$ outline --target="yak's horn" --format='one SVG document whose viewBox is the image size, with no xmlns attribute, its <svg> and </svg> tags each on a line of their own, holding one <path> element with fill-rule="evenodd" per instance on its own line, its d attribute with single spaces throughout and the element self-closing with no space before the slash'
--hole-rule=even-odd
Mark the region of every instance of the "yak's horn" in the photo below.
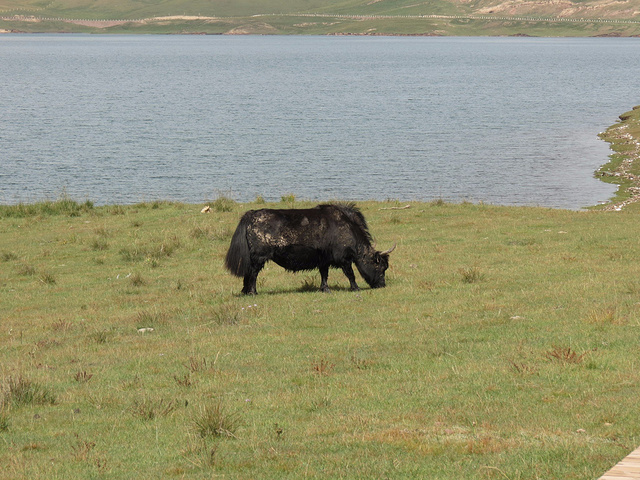
<svg viewBox="0 0 640 480">
<path fill-rule="evenodd" d="M 384 252 L 381 252 L 382 255 L 387 255 L 394 251 L 397 245 L 397 242 L 392 248 Z"/>
</svg>

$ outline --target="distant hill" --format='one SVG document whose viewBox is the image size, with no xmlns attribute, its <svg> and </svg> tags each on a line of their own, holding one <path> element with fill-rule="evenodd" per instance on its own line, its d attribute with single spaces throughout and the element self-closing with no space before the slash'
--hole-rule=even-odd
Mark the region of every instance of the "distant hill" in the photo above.
<svg viewBox="0 0 640 480">
<path fill-rule="evenodd" d="M 640 36 L 640 0 L 433 0 L 429 1 L 397 0 L 153 0 L 54 0 L 0 0 L 0 31 L 40 32 L 171 33 L 244 34 L 322 34 L 477 35 L 586 36 Z"/>
</svg>

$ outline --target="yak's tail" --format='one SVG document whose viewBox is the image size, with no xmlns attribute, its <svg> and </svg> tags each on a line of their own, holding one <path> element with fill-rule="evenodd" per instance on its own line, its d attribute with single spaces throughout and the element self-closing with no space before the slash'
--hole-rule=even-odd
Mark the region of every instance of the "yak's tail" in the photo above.
<svg viewBox="0 0 640 480">
<path fill-rule="evenodd" d="M 244 214 L 232 238 L 230 246 L 225 259 L 225 266 L 234 276 L 243 277 L 250 272 L 250 252 L 247 237 L 247 227 L 250 221 L 248 214 Z"/>
</svg>

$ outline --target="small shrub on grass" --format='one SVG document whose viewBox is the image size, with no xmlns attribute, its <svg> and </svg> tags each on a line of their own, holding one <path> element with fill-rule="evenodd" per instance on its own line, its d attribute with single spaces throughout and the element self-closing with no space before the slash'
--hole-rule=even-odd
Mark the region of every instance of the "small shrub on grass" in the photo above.
<svg viewBox="0 0 640 480">
<path fill-rule="evenodd" d="M 108 249 L 108 243 L 102 238 L 95 238 L 91 244 L 91 249 L 94 251 L 103 251 Z"/>
<path fill-rule="evenodd" d="M 232 198 L 222 195 L 217 198 L 217 199 L 210 203 L 210 207 L 217 212 L 229 212 L 233 211 L 233 209 L 236 203 Z"/>
<path fill-rule="evenodd" d="M 216 324 L 222 326 L 227 326 L 236 325 L 240 323 L 241 315 L 242 311 L 231 305 L 224 305 L 221 306 L 213 312 L 213 319 Z"/>
<path fill-rule="evenodd" d="M 107 211 L 112 215 L 124 215 L 125 213 L 125 208 L 119 205 L 108 206 Z"/>
<path fill-rule="evenodd" d="M 74 217 L 84 213 L 90 212 L 95 207 L 92 201 L 88 200 L 81 204 L 73 200 L 64 193 L 63 193 L 59 199 L 51 204 L 51 214 L 65 214 Z"/>
<path fill-rule="evenodd" d="M 91 451 L 95 448 L 96 444 L 95 442 L 81 440 L 76 432 L 75 436 L 77 440 L 75 444 L 71 446 L 72 453 L 72 457 L 77 461 L 86 461 Z"/>
<path fill-rule="evenodd" d="M 135 316 L 135 321 L 137 328 L 151 327 L 155 325 L 162 324 L 166 323 L 169 319 L 170 315 L 167 311 L 159 310 L 146 310 L 138 312 Z"/>
<path fill-rule="evenodd" d="M 141 246 L 137 245 L 130 247 L 123 247 L 119 252 L 123 261 L 128 262 L 139 262 L 147 259 L 154 260 L 158 260 L 172 256 L 176 249 L 180 247 L 180 240 L 176 237 L 172 237 L 153 245 Z"/>
<path fill-rule="evenodd" d="M 220 228 L 211 233 L 210 237 L 208 237 L 212 240 L 223 240 L 230 239 L 232 236 L 234 232 L 235 231 L 229 228 Z"/>
<path fill-rule="evenodd" d="M 152 420 L 158 417 L 163 416 L 163 417 L 168 415 L 176 409 L 176 406 L 174 401 L 165 402 L 164 399 L 156 400 L 142 399 L 144 400 L 136 400 L 131 408 L 131 411 L 134 416 L 142 418 L 144 420 Z"/>
<path fill-rule="evenodd" d="M 237 413 L 229 411 L 220 400 L 216 403 L 203 407 L 193 422 L 197 432 L 202 438 L 215 437 L 235 437 L 235 433 L 241 424 L 240 418 Z"/>
<path fill-rule="evenodd" d="M 52 330 L 57 331 L 67 331 L 72 328 L 73 324 L 71 322 L 62 319 L 55 322 L 51 325 Z"/>
<path fill-rule="evenodd" d="M 296 199 L 296 196 L 293 194 L 289 194 L 285 195 L 282 195 L 281 198 L 281 202 L 287 204 L 292 207 L 295 203 Z"/>
<path fill-rule="evenodd" d="M 3 432 L 8 431 L 10 425 L 8 412 L 6 410 L 3 405 L 0 404 L 0 432 Z"/>
<path fill-rule="evenodd" d="M 459 270 L 461 277 L 463 283 L 471 284 L 481 282 L 484 278 L 484 276 L 477 267 L 464 267 Z"/>
<path fill-rule="evenodd" d="M 545 357 L 550 360 L 565 364 L 578 364 L 582 363 L 585 357 L 589 352 L 584 352 L 581 354 L 579 354 L 570 347 L 561 347 L 555 346 L 550 350 L 545 353 Z"/>
<path fill-rule="evenodd" d="M 166 239 L 160 243 L 153 247 L 149 248 L 148 256 L 158 259 L 172 256 L 175 251 L 181 246 L 181 242 L 175 235 L 170 238 Z"/>
<path fill-rule="evenodd" d="M 206 358 L 189 357 L 188 362 L 183 365 L 187 368 L 191 374 L 192 373 L 202 372 L 214 369 L 215 361 L 213 365 L 209 365 L 209 364 Z"/>
<path fill-rule="evenodd" d="M 142 388 L 144 386 L 142 378 L 138 375 L 136 375 L 132 378 L 124 380 L 121 382 L 121 386 L 122 390 L 138 390 Z"/>
<path fill-rule="evenodd" d="M 145 262 L 149 267 L 154 269 L 159 267 L 160 266 L 160 262 L 156 259 L 150 257 L 146 259 Z"/>
<path fill-rule="evenodd" d="M 314 277 L 306 277 L 302 282 L 301 286 L 299 290 L 301 292 L 316 292 L 320 289 L 319 288 L 316 284 Z"/>
<path fill-rule="evenodd" d="M 140 287 L 145 285 L 146 284 L 146 280 L 144 279 L 140 273 L 135 273 L 129 277 L 129 282 L 132 286 L 136 287 Z"/>
<path fill-rule="evenodd" d="M 427 280 L 423 280 L 418 283 L 418 286 L 422 289 L 428 291 L 432 291 L 436 288 L 436 283 L 433 281 Z"/>
<path fill-rule="evenodd" d="M 98 331 L 90 335 L 90 338 L 96 343 L 100 345 L 105 344 L 107 341 L 109 336 L 109 332 L 105 330 L 101 330 L 103 331 Z"/>
<path fill-rule="evenodd" d="M 18 259 L 17 258 L 17 257 L 14 253 L 10 252 L 3 252 L 1 253 L 0 254 L 0 261 L 5 262 L 7 262 Z"/>
<path fill-rule="evenodd" d="M 209 228 L 200 226 L 196 226 L 191 230 L 190 234 L 190 237 L 197 240 L 201 239 L 205 239 L 211 235 L 211 232 Z"/>
<path fill-rule="evenodd" d="M 625 286 L 622 291 L 625 293 L 632 295 L 636 295 L 640 293 L 640 282 L 634 280 L 630 280 L 625 283 Z"/>
<path fill-rule="evenodd" d="M 61 343 L 54 339 L 44 339 L 35 343 L 35 347 L 39 350 L 45 349 L 57 346 L 61 345 L 59 344 Z"/>
<path fill-rule="evenodd" d="M 274 434 L 275 432 L 275 439 L 279 441 L 284 439 L 284 427 L 280 425 L 277 423 L 275 423 L 273 429 Z"/>
<path fill-rule="evenodd" d="M 197 226 L 192 229 L 190 233 L 190 237 L 196 240 L 223 240 L 229 238 L 233 235 L 234 231 L 228 228 L 220 228 L 213 231 L 208 227 Z"/>
<path fill-rule="evenodd" d="M 309 407 L 309 411 L 314 412 L 318 412 L 331 406 L 332 402 L 331 398 L 327 396 L 322 396 L 312 401 Z"/>
<path fill-rule="evenodd" d="M 3 404 L 16 406 L 33 405 L 44 405 L 48 404 L 52 405 L 56 403 L 56 397 L 48 388 L 38 383 L 27 379 L 21 376 L 15 377 L 9 377 L 3 389 Z"/>
<path fill-rule="evenodd" d="M 350 358 L 351 363 L 356 369 L 361 370 L 365 370 L 371 368 L 375 362 L 372 360 L 362 358 L 356 354 L 352 354 Z"/>
<path fill-rule="evenodd" d="M 189 442 L 186 448 L 181 451 L 181 456 L 187 459 L 191 463 L 199 468 L 212 467 L 216 465 L 216 456 L 218 449 L 218 444 L 208 445 L 205 439 L 199 439 L 195 441 L 189 438 Z M 181 469 L 177 473 L 183 474 L 185 472 Z"/>
<path fill-rule="evenodd" d="M 54 275 L 50 273 L 47 272 L 43 272 L 39 277 L 40 282 L 44 283 L 46 285 L 55 285 L 56 283 L 56 279 Z"/>
<path fill-rule="evenodd" d="M 95 235 L 99 237 L 106 238 L 110 236 L 110 233 L 106 227 L 102 226 L 94 229 L 94 231 Z"/>
<path fill-rule="evenodd" d="M 89 381 L 93 376 L 93 374 L 91 374 L 85 371 L 78 371 L 74 376 L 75 381 L 79 383 L 85 383 Z"/>
<path fill-rule="evenodd" d="M 536 245 L 539 242 L 535 239 L 531 238 L 522 238 L 520 239 L 515 239 L 509 240 L 505 243 L 510 246 L 523 246 L 523 247 Z"/>
<path fill-rule="evenodd" d="M 18 275 L 25 276 L 33 276 L 36 274 L 36 270 L 33 266 L 25 264 L 23 264 L 18 266 L 17 271 Z"/>
<path fill-rule="evenodd" d="M 521 375 L 533 375 L 537 373 L 538 369 L 534 366 L 521 362 L 509 361 L 510 365 L 513 370 L 517 373 Z"/>
<path fill-rule="evenodd" d="M 196 381 L 192 379 L 192 376 L 189 372 L 181 377 L 177 376 L 179 375 L 174 375 L 174 379 L 177 384 L 182 387 L 189 387 L 193 386 L 197 383 Z"/>
<path fill-rule="evenodd" d="M 133 263 L 131 262 L 141 261 L 144 257 L 144 253 L 137 247 L 125 247 L 120 249 L 119 253 L 123 261 Z"/>
<path fill-rule="evenodd" d="M 588 322 L 597 325 L 601 326 L 612 325 L 622 325 L 626 323 L 624 317 L 620 317 L 617 313 L 615 307 L 608 307 L 601 309 L 593 310 L 588 314 L 587 318 Z"/>
<path fill-rule="evenodd" d="M 335 366 L 335 365 L 323 357 L 320 359 L 312 363 L 312 372 L 320 376 L 329 376 Z"/>
</svg>

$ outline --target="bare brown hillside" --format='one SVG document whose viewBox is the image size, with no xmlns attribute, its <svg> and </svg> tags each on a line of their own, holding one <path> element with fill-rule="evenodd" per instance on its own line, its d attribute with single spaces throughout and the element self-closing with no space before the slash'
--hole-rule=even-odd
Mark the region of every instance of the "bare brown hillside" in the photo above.
<svg viewBox="0 0 640 480">
<path fill-rule="evenodd" d="M 477 14 L 531 15 L 565 18 L 633 18 L 640 15 L 640 2 L 633 0 L 596 0 L 585 2 L 577 2 L 566 0 L 536 0 L 532 1 L 524 0 L 491 0 L 480 2 L 481 6 L 473 11 Z"/>
</svg>

